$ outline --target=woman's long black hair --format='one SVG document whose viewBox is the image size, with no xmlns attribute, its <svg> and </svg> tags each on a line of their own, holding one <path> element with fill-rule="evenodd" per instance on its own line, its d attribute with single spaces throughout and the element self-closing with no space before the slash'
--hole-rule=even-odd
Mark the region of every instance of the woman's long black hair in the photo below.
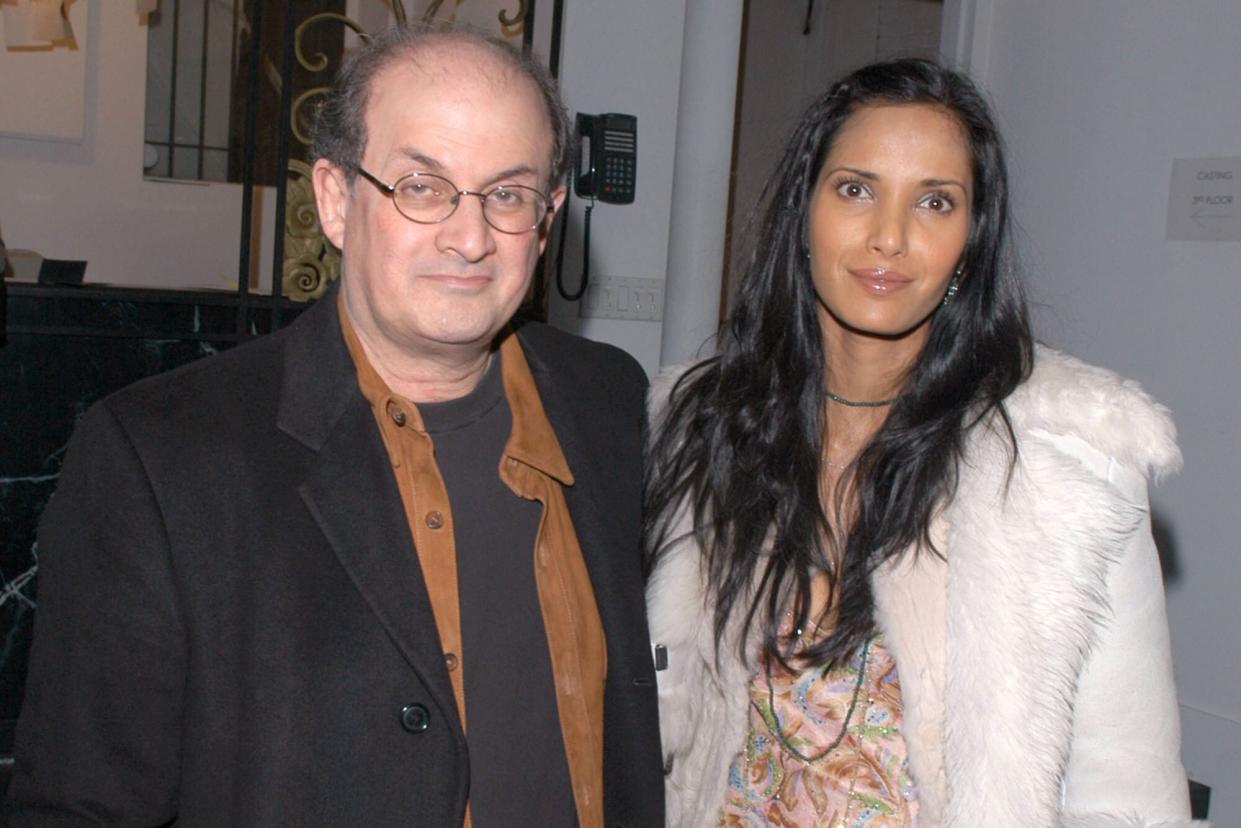
<svg viewBox="0 0 1241 828">
<path fill-rule="evenodd" d="M 658 421 L 647 461 L 645 546 L 649 571 L 676 540 L 677 521 L 688 509 L 715 604 L 714 625 L 717 649 L 732 616 L 743 613 L 742 655 L 754 623 L 761 623 L 766 650 L 785 660 L 794 654 L 794 642 L 780 636 L 781 615 L 791 608 L 797 628 L 807 628 L 812 576 L 826 572 L 832 585 L 828 609 L 815 621 L 833 620 L 829 634 L 800 655 L 821 663 L 840 663 L 874 631 L 871 573 L 910 548 L 936 552 L 928 532 L 934 515 L 954 495 L 966 432 L 983 420 L 1000 424 L 1017 451 L 1003 401 L 1030 373 L 1034 351 L 1023 293 L 1007 252 L 1008 186 L 1002 143 L 987 104 L 969 77 L 926 60 L 909 59 L 869 65 L 845 77 L 811 105 L 794 132 L 776 172 L 762 192 L 762 214 L 732 314 L 721 333 L 719 354 L 682 375 Z M 823 339 L 805 245 L 809 205 L 824 160 L 843 125 L 860 106 L 904 103 L 932 103 L 956 118 L 967 134 L 974 181 L 970 231 L 961 262 L 962 279 L 954 299 L 934 311 L 926 344 L 910 369 L 887 417 L 856 460 L 844 536 L 833 533 L 819 487 L 826 442 Z"/>
</svg>

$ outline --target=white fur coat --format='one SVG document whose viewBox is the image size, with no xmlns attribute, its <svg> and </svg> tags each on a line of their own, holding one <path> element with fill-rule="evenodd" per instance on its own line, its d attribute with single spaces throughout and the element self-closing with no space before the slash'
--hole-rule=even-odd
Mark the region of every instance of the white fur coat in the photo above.
<svg viewBox="0 0 1241 828">
<path fill-rule="evenodd" d="M 930 555 L 908 556 L 875 574 L 877 622 L 900 671 L 910 768 L 918 788 L 921 828 L 1055 828 L 1184 828 L 1190 821 L 1160 570 L 1150 533 L 1146 481 L 1180 467 L 1174 428 L 1167 412 L 1129 381 L 1040 347 L 1033 376 L 1006 401 L 1019 444 L 1019 461 L 1007 488 L 1008 448 L 1004 434 L 982 425 L 971 434 L 956 496 L 937 519 L 932 533 L 947 562 Z M 715 653 L 711 600 L 704 589 L 698 549 L 692 541 L 682 541 L 661 560 L 647 590 L 652 643 L 667 648 L 667 668 L 658 672 L 669 826 L 715 826 L 725 793 L 727 768 L 744 741 L 750 671 L 737 657 L 736 634 Z M 666 376 L 652 391 L 653 409 L 659 411 L 673 379 Z"/>
</svg>

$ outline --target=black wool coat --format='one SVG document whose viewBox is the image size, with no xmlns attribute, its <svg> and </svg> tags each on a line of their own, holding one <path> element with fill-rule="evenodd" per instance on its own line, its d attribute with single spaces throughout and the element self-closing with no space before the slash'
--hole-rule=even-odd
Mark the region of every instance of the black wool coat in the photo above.
<svg viewBox="0 0 1241 828">
<path fill-rule="evenodd" d="M 427 595 L 390 465 L 342 337 L 333 293 L 281 332 L 122 390 L 89 410 L 70 443 L 59 487 L 40 524 L 38 601 L 33 650 L 6 816 L 10 826 L 100 824 L 206 826 L 460 826 L 468 791 L 468 755 Z M 595 592 L 607 642 L 604 780 L 606 825 L 649 828 L 663 823 L 663 795 L 654 678 L 648 643 L 639 555 L 641 463 L 645 378 L 634 360 L 617 349 L 529 323 L 517 331 L 544 405 L 577 482 L 565 494 Z"/>
</svg>

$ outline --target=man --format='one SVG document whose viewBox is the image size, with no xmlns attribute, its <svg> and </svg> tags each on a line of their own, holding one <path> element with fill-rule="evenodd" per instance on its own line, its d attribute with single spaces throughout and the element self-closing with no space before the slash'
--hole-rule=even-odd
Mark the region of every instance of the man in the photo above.
<svg viewBox="0 0 1241 828">
<path fill-rule="evenodd" d="M 342 252 L 342 284 L 282 333 L 127 389 L 91 409 L 77 428 L 58 491 L 41 524 L 39 610 L 9 806 L 12 826 L 55 824 L 355 826 L 656 826 L 664 820 L 653 671 L 648 649 L 638 549 L 643 377 L 635 362 L 616 350 L 532 324 L 510 329 L 563 192 L 569 129 L 563 107 L 542 71 L 500 45 L 471 34 L 394 29 L 350 56 L 323 108 L 316 138 L 314 182 L 323 232 Z"/>
</svg>

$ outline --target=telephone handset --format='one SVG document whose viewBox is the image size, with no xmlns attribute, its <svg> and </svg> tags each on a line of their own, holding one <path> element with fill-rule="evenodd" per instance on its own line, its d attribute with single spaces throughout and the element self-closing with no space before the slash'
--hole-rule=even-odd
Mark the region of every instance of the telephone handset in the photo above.
<svg viewBox="0 0 1241 828">
<path fill-rule="evenodd" d="M 580 198 L 596 198 L 602 202 L 616 204 L 632 204 L 635 196 L 636 164 L 636 116 L 614 113 L 592 115 L 579 113 L 576 117 L 576 130 L 581 142 L 574 190 Z"/>
<path fill-rule="evenodd" d="M 635 198 L 636 164 L 636 116 L 614 113 L 595 115 L 578 113 L 576 117 L 576 130 L 579 140 L 578 160 L 573 190 L 577 196 L 587 200 L 583 218 L 583 266 L 578 289 L 571 293 L 565 289 L 563 281 L 563 258 L 566 230 L 562 227 L 556 260 L 556 283 L 561 296 L 568 301 L 578 301 L 586 293 L 589 279 L 589 257 L 591 218 L 595 200 L 612 204 L 632 204 Z M 562 212 L 567 213 L 567 198 Z"/>
</svg>

